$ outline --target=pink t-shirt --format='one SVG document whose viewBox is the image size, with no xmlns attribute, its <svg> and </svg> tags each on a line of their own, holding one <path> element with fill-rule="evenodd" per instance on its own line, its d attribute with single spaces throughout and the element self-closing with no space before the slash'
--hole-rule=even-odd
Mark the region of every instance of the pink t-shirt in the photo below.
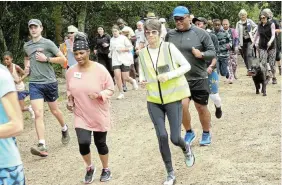
<svg viewBox="0 0 282 185">
<path fill-rule="evenodd" d="M 105 67 L 98 63 L 96 61 L 94 67 L 90 71 L 84 72 L 80 72 L 78 64 L 74 65 L 73 67 L 69 68 L 66 74 L 67 86 L 67 92 L 68 96 L 71 95 L 74 97 L 74 122 L 75 128 L 80 128 L 92 131 L 97 131 L 104 132 L 109 130 L 111 126 L 110 111 L 110 102 L 108 101 L 104 103 L 101 99 L 96 99 L 94 100 L 90 99 L 88 95 L 95 92 L 98 93 L 106 89 L 114 90 L 114 84 L 112 79 L 109 73 Z"/>
</svg>

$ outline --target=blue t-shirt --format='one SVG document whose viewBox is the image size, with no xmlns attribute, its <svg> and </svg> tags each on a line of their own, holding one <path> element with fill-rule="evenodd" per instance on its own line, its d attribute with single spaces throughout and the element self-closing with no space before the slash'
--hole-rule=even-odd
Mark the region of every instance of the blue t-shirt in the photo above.
<svg viewBox="0 0 282 185">
<path fill-rule="evenodd" d="M 17 166 L 22 164 L 22 163 L 18 149 L 16 143 L 16 139 L 13 137 L 8 138 L 0 139 L 0 169 L 3 168 L 7 168 Z M 5 66 L 4 66 L 0 64 L 0 125 L 6 124 L 9 121 L 1 101 L 2 97 L 6 95 L 7 93 L 12 92 L 16 92 L 14 81 L 10 73 Z"/>
</svg>

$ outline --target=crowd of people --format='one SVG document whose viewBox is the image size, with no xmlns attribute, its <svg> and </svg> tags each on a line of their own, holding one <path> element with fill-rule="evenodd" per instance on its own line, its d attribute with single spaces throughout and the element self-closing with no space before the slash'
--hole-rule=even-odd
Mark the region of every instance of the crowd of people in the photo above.
<svg viewBox="0 0 282 185">
<path fill-rule="evenodd" d="M 277 84 L 276 73 L 276 62 L 281 76 L 280 56 L 281 52 L 281 39 L 279 35 L 281 31 L 281 25 L 273 19 L 273 15 L 270 9 L 263 9 L 259 16 L 260 21 L 258 25 L 252 20 L 247 18 L 247 13 L 243 8 L 238 15 L 240 19 L 237 23 L 235 28 L 231 28 L 228 19 L 218 19 L 208 20 L 203 17 L 195 17 L 185 6 L 177 6 L 172 13 L 175 24 L 175 29 L 168 29 L 164 18 L 158 19 L 153 12 L 149 12 L 145 20 L 141 20 L 136 23 L 137 30 L 133 31 L 123 19 L 119 18 L 111 30 L 112 36 L 106 33 L 103 26 L 98 26 L 96 38 L 90 43 L 85 33 L 81 32 L 73 25 L 68 26 L 68 34 L 64 41 L 59 48 L 50 40 L 41 36 L 43 28 L 41 21 L 37 19 L 32 19 L 27 23 L 31 40 L 24 45 L 25 57 L 24 62 L 25 70 L 13 63 L 13 54 L 7 51 L 3 55 L 3 61 L 4 65 L 0 64 L 0 175 L 0 184 L 14 184 L 25 185 L 23 167 L 15 138 L 23 129 L 22 111 L 29 111 L 34 122 L 38 140 L 38 144 L 30 149 L 33 155 L 44 157 L 49 156 L 45 140 L 44 101 L 48 104 L 50 110 L 60 124 L 62 137 L 61 141 L 63 145 L 67 145 L 70 140 L 69 130 L 63 114 L 58 105 L 58 84 L 52 63 L 60 64 L 66 69 L 67 109 L 72 112 L 74 117 L 73 121 L 78 142 L 80 153 L 86 165 L 85 183 L 89 184 L 93 182 L 96 170 L 91 158 L 90 144 L 92 135 L 103 167 L 101 172 L 100 181 L 104 182 L 110 180 L 112 176 L 109 166 L 109 149 L 106 142 L 111 120 L 109 99 L 118 91 L 117 100 L 124 99 L 128 81 L 132 86 L 133 90 L 138 90 L 139 86 L 146 89 L 148 115 L 151 119 L 155 129 L 160 151 L 167 174 L 164 185 L 173 185 L 176 181 L 164 118 L 167 116 L 170 128 L 170 139 L 173 144 L 181 148 L 186 166 L 191 168 L 195 162 L 195 157 L 191 145 L 197 136 L 191 125 L 191 115 L 189 111 L 190 102 L 193 101 L 202 126 L 201 146 L 211 145 L 211 114 L 207 105 L 210 97 L 215 106 L 215 115 L 219 120 L 222 116 L 222 103 L 219 94 L 219 75 L 228 84 L 233 84 L 237 77 L 237 56 L 239 52 L 244 61 L 248 77 L 254 75 L 252 57 L 253 48 L 256 47 L 259 52 L 259 63 L 267 68 L 269 77 L 273 84 Z M 27 76 L 29 80 L 29 91 L 27 91 L 23 81 Z M 92 61 L 89 56 L 92 51 L 97 57 L 97 61 Z M 24 100 L 29 95 L 31 104 L 27 107 Z M 185 129 L 185 137 L 181 138 L 181 130 L 182 124 Z"/>
</svg>

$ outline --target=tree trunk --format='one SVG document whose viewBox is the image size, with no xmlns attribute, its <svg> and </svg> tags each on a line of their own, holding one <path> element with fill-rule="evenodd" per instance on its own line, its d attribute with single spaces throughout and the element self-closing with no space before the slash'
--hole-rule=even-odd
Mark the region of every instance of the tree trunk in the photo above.
<svg viewBox="0 0 282 185">
<path fill-rule="evenodd" d="M 87 2 L 81 2 L 80 8 L 77 19 L 78 21 L 78 30 L 82 32 L 85 32 L 85 21 L 87 13 Z"/>
<path fill-rule="evenodd" d="M 0 27 L 0 51 L 7 51 L 7 47 L 3 32 L 2 27 Z"/>
<path fill-rule="evenodd" d="M 62 24 L 62 19 L 63 21 L 62 14 L 62 4 L 60 3 L 56 5 L 55 5 L 53 9 L 53 12 L 52 17 L 55 23 L 55 38 L 57 43 L 59 44 L 63 42 L 63 38 L 62 29 L 63 31 Z"/>
</svg>

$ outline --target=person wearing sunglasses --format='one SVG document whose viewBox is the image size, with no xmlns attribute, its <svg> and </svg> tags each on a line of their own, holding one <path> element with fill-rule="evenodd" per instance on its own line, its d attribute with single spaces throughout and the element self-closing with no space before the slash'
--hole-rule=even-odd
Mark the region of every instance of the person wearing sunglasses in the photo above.
<svg viewBox="0 0 282 185">
<path fill-rule="evenodd" d="M 275 60 L 276 54 L 275 31 L 275 27 L 274 23 L 270 22 L 269 19 L 268 14 L 265 10 L 260 13 L 259 19 L 260 17 L 260 22 L 258 26 L 258 30 L 255 35 L 254 39 L 254 43 L 250 46 L 253 47 L 257 40 L 259 39 L 259 43 L 258 44 L 260 61 L 264 66 L 268 68 L 268 72 L 267 76 L 270 77 L 272 76 L 272 83 L 274 84 L 278 82 L 276 82 L 275 71 Z"/>
<path fill-rule="evenodd" d="M 190 88 L 191 93 L 191 97 L 182 100 L 183 108 L 183 124 L 186 130 L 185 141 L 188 143 L 192 143 L 196 137 L 194 132 L 191 127 L 191 116 L 189 110 L 190 101 L 193 100 L 198 113 L 203 130 L 202 139 L 200 142 L 201 146 L 209 145 L 211 142 L 210 126 L 211 122 L 211 117 L 210 113 L 208 109 L 208 102 L 210 91 L 208 83 L 208 74 L 207 70 L 206 61 L 210 61 L 216 57 L 216 51 L 210 36 L 205 30 L 201 29 L 190 23 L 190 12 L 186 7 L 182 6 L 177 6 L 173 11 L 173 15 L 176 27 L 176 29 L 171 31 L 167 33 L 165 41 L 171 42 L 179 49 L 191 66 L 191 70 L 186 73 L 185 76 Z"/>
<path fill-rule="evenodd" d="M 181 137 L 182 109 L 181 100 L 190 96 L 190 91 L 189 86 L 185 78 L 184 74 L 191 69 L 191 66 L 178 49 L 171 43 L 162 41 L 161 36 L 161 23 L 156 19 L 150 19 L 145 22 L 144 27 L 145 36 L 148 42 L 148 46 L 142 49 L 139 54 L 139 60 L 140 64 L 139 71 L 139 79 L 142 87 L 147 89 L 147 108 L 150 116 L 155 128 L 159 144 L 159 148 L 167 173 L 167 178 L 164 183 L 164 185 L 173 185 L 175 182 L 175 176 L 171 159 L 171 154 L 168 142 L 168 135 L 165 126 L 165 115 L 167 116 L 170 127 L 170 138 L 173 144 L 181 148 L 184 154 L 185 162 L 187 167 L 193 166 L 195 159 L 190 147 L 190 144 L 185 142 Z"/>
<path fill-rule="evenodd" d="M 239 45 L 238 47 L 241 55 L 243 59 L 247 69 L 247 74 L 248 76 L 252 75 L 251 67 L 252 59 L 252 48 L 250 48 L 250 46 L 253 42 L 253 36 L 255 33 L 257 29 L 257 24 L 255 24 L 253 20 L 247 18 L 247 14 L 248 15 L 245 9 L 241 9 L 238 15 L 240 19 L 241 20 L 236 23 L 236 29 L 239 36 Z"/>
</svg>

